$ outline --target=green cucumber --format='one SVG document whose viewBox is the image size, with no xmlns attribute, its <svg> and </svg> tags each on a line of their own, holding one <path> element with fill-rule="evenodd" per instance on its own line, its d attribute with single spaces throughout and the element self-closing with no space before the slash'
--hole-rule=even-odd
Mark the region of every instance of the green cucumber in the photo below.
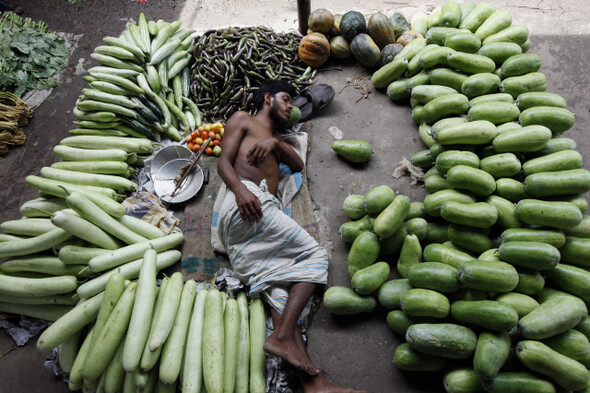
<svg viewBox="0 0 590 393">
<path fill-rule="evenodd" d="M 372 230 L 373 224 L 374 219 L 368 215 L 363 216 L 365 217 L 355 221 L 349 221 L 342 224 L 339 229 L 339 233 L 343 241 L 347 243 L 353 243 L 356 238 L 359 234 L 363 232 Z"/>
<path fill-rule="evenodd" d="M 514 292 L 507 292 L 509 293 L 504 293 L 496 297 L 495 300 L 499 302 L 510 306 L 514 308 L 520 318 L 526 315 L 540 305 L 534 298 L 525 294 Z"/>
<path fill-rule="evenodd" d="M 447 57 L 447 61 L 450 66 L 458 70 L 469 74 L 486 73 L 493 73 L 496 68 L 494 61 L 487 57 L 473 53 L 456 52 L 450 53 Z"/>
<path fill-rule="evenodd" d="M 547 272 L 547 278 L 559 288 L 573 295 L 578 297 L 586 302 L 590 301 L 590 272 L 580 267 L 568 265 L 561 263 L 552 270 Z"/>
<path fill-rule="evenodd" d="M 501 177 L 496 180 L 496 194 L 513 202 L 516 203 L 522 199 L 530 198 L 525 189 L 525 185 L 517 180 L 509 178 Z M 519 172 L 515 170 L 514 175 Z M 515 155 L 514 158 L 518 160 Z M 506 154 L 512 154 L 510 153 L 503 153 Z"/>
<path fill-rule="evenodd" d="M 419 323 L 409 327 L 406 333 L 406 340 L 412 348 L 422 353 L 454 359 L 463 359 L 472 356 L 475 351 L 477 343 L 477 335 L 470 329 L 460 325 L 449 323 L 427 324 L 429 323 Z"/>
<path fill-rule="evenodd" d="M 365 212 L 371 214 L 376 214 L 380 213 L 393 201 L 395 197 L 395 193 L 393 189 L 386 185 L 380 185 L 373 188 L 366 193 L 365 193 L 363 197 L 362 206 Z"/>
<path fill-rule="evenodd" d="M 525 176 L 541 172 L 549 172 L 569 170 L 582 168 L 583 162 L 583 157 L 577 150 L 563 150 L 552 153 L 526 161 L 523 165 L 523 171 Z"/>
<path fill-rule="evenodd" d="M 429 149 L 425 149 L 417 152 L 411 156 L 411 161 L 412 165 L 416 166 L 425 170 L 429 169 L 434 166 L 434 161 L 430 153 Z"/>
<path fill-rule="evenodd" d="M 323 303 L 325 308 L 331 313 L 337 315 L 351 315 L 373 311 L 376 307 L 377 303 L 376 299 L 372 296 L 363 296 L 358 294 L 350 288 L 338 286 L 333 286 L 326 290 L 323 297 Z"/>
<path fill-rule="evenodd" d="M 439 243 L 445 243 L 448 239 L 447 230 L 448 232 L 448 224 L 434 221 L 428 221 L 428 233 L 424 243 L 428 244 Z"/>
<path fill-rule="evenodd" d="M 449 169 L 446 175 L 446 180 L 450 186 L 456 189 L 469 191 L 478 196 L 487 196 L 493 193 L 496 187 L 495 179 L 487 172 L 479 169 L 464 165 L 456 165 Z"/>
<path fill-rule="evenodd" d="M 415 202 L 411 202 L 410 207 L 406 220 L 411 220 L 415 218 L 423 218 L 427 215 L 426 214 L 423 202 L 419 201 L 413 201 Z"/>
<path fill-rule="evenodd" d="M 453 189 L 449 189 L 445 190 L 442 190 L 433 194 L 429 194 L 425 197 L 424 202 L 424 206 L 426 210 L 427 214 L 433 217 L 440 217 L 440 210 L 444 202 L 449 201 L 454 201 L 464 203 L 464 204 L 475 203 L 475 198 L 469 194 L 463 193 Z"/>
<path fill-rule="evenodd" d="M 400 299 L 400 304 L 401 310 L 409 316 L 421 317 L 444 318 L 449 314 L 450 308 L 450 304 L 448 298 L 442 294 L 432 290 L 420 288 L 412 288 L 403 294 Z"/>
<path fill-rule="evenodd" d="M 508 371 L 497 374 L 491 381 L 485 381 L 482 383 L 484 388 L 487 393 L 556 393 L 556 390 L 553 384 L 548 380 L 530 372 L 518 371 Z"/>
<path fill-rule="evenodd" d="M 407 78 L 399 79 L 391 83 L 387 86 L 386 93 L 389 98 L 393 101 L 397 101 L 406 99 L 410 97 L 410 93 L 407 91 L 406 86 Z"/>
<path fill-rule="evenodd" d="M 412 325 L 418 323 L 431 323 L 436 321 L 436 319 L 425 317 L 411 317 L 406 315 L 403 311 L 399 310 L 393 310 L 387 313 L 386 322 L 390 329 L 396 333 L 405 336 L 408 328 Z"/>
<path fill-rule="evenodd" d="M 448 363 L 448 359 L 444 358 L 444 357 L 425 354 L 411 348 L 410 344 L 406 343 L 398 345 L 394 353 L 393 363 L 402 370 L 409 371 L 435 371 L 444 370 Z"/>
<path fill-rule="evenodd" d="M 489 203 L 495 206 L 498 212 L 498 219 L 496 223 L 500 229 L 519 228 L 523 225 L 517 218 L 515 214 L 515 207 L 514 203 L 500 196 L 496 195 L 491 195 L 486 198 L 485 202 Z"/>
<path fill-rule="evenodd" d="M 516 99 L 521 94 L 529 92 L 544 92 L 547 88 L 547 80 L 545 74 L 538 72 L 532 72 L 524 75 L 505 78 L 500 85 L 500 92 L 504 92 L 512 95 Z"/>
<path fill-rule="evenodd" d="M 534 241 L 511 241 L 506 243 L 502 243 L 499 248 L 499 257 L 503 260 L 517 266 L 543 271 L 553 269 L 559 262 L 561 257 L 558 249 L 550 244 Z"/>
<path fill-rule="evenodd" d="M 446 2 L 442 5 L 440 18 L 439 22 L 440 26 L 455 27 L 459 24 L 461 17 L 461 7 L 459 3 L 455 1 L 451 0 Z"/>
<path fill-rule="evenodd" d="M 345 159 L 354 163 L 363 163 L 369 161 L 373 153 L 372 148 L 368 141 L 360 140 L 335 140 L 332 144 L 332 150 Z"/>
<path fill-rule="evenodd" d="M 446 392 L 451 393 L 484 393 L 483 389 L 481 385 L 481 380 L 475 371 L 469 367 L 462 367 L 460 368 L 454 368 L 447 371 L 443 377 L 443 384 Z"/>
<path fill-rule="evenodd" d="M 425 261 L 434 262 L 441 262 L 458 269 L 460 265 L 464 262 L 473 260 L 473 257 L 467 253 L 452 248 L 439 243 L 431 243 L 424 248 L 423 256 Z"/>
<path fill-rule="evenodd" d="M 529 37 L 529 30 L 527 27 L 520 25 L 512 25 L 500 31 L 485 38 L 482 42 L 484 45 L 489 43 L 498 42 L 512 42 L 520 45 L 525 43 Z"/>
<path fill-rule="evenodd" d="M 549 172 L 540 172 L 528 175 L 525 179 L 526 192 L 531 195 L 539 197 L 545 197 L 565 195 L 580 194 L 587 192 L 590 188 L 590 171 L 582 168 Z"/>
<path fill-rule="evenodd" d="M 461 87 L 461 92 L 471 99 L 480 96 L 497 92 L 499 88 L 501 81 L 500 77 L 492 73 L 478 73 L 470 76 L 464 81 Z"/>
<path fill-rule="evenodd" d="M 407 234 L 404 240 L 401 248 L 400 253 L 396 266 L 397 270 L 402 277 L 407 277 L 408 272 L 411 266 L 415 265 L 420 263 L 422 259 L 422 248 L 419 240 L 417 236 L 412 234 Z"/>
<path fill-rule="evenodd" d="M 521 336 L 528 339 L 544 339 L 565 332 L 579 324 L 588 314 L 586 306 L 582 300 L 573 296 L 568 295 L 552 297 L 542 303 L 536 308 L 518 321 L 518 328 Z"/>
<path fill-rule="evenodd" d="M 479 38 L 483 40 L 489 36 L 499 32 L 507 27 L 511 26 L 512 22 L 512 16 L 510 12 L 501 10 L 497 10 L 486 19 L 477 29 L 474 34 Z"/>
<path fill-rule="evenodd" d="M 371 80 L 374 87 L 378 89 L 387 87 L 391 83 L 397 79 L 404 74 L 408 67 L 408 60 L 400 57 L 396 57 L 392 62 L 386 64 L 373 73 Z"/>
<path fill-rule="evenodd" d="M 496 261 L 471 260 L 462 263 L 458 269 L 458 277 L 460 282 L 468 288 L 484 291 L 503 292 L 509 292 L 513 290 L 518 283 L 518 273 L 513 266 L 504 262 Z"/>
<path fill-rule="evenodd" d="M 557 94 L 548 92 L 529 92 L 527 93 L 523 93 L 518 96 L 516 100 L 516 104 L 521 111 L 534 107 L 541 106 L 545 106 L 562 108 L 566 108 L 566 100 L 561 96 Z"/>
<path fill-rule="evenodd" d="M 448 293 L 457 291 L 461 286 L 461 285 L 457 278 L 457 269 L 441 262 L 423 262 L 418 264 L 411 266 L 408 272 L 408 276 L 409 284 L 416 288 L 430 289 L 435 291 Z"/>
<path fill-rule="evenodd" d="M 535 106 L 522 111 L 519 117 L 519 121 L 523 126 L 532 125 L 543 125 L 547 127 L 555 134 L 559 135 L 568 130 L 575 124 L 575 116 L 569 109 L 550 106 Z"/>
<path fill-rule="evenodd" d="M 474 153 L 469 151 L 459 150 L 446 150 L 438 155 L 436 158 L 435 166 L 439 174 L 443 176 L 447 174 L 448 170 L 455 166 L 460 165 L 468 166 L 474 168 L 478 168 L 480 164 L 480 160 L 478 156 Z"/>
<path fill-rule="evenodd" d="M 492 242 L 489 236 L 489 230 L 454 224 L 450 224 L 447 235 L 449 239 L 453 244 L 471 252 L 479 254 L 491 248 L 492 246 Z"/>
<path fill-rule="evenodd" d="M 357 220 L 365 216 L 366 212 L 363 206 L 364 195 L 356 194 L 351 194 L 344 199 L 343 206 L 343 210 L 348 217 L 352 220 Z"/>
<path fill-rule="evenodd" d="M 445 189 L 449 189 L 453 188 L 446 180 L 445 178 L 439 175 L 433 175 L 425 179 L 424 184 L 427 191 L 431 194 Z"/>
<path fill-rule="evenodd" d="M 496 125 L 498 125 L 516 120 L 521 112 L 518 109 L 513 103 L 507 102 L 483 102 L 473 105 L 468 112 L 468 117 L 469 121 L 486 120 L 491 122 Z M 475 74 L 478 75 L 488 75 L 486 74 Z"/>
<path fill-rule="evenodd" d="M 419 134 L 420 138 L 425 145 L 429 148 L 433 145 L 437 143 L 432 136 L 431 131 L 431 127 L 427 124 L 422 122 L 419 126 Z"/>
<path fill-rule="evenodd" d="M 470 144 L 478 145 L 487 144 L 493 140 L 494 140 L 497 134 L 496 127 L 492 122 L 485 120 L 476 120 L 465 123 L 448 126 L 440 130 L 437 135 L 437 139 L 442 145 L 457 144 Z"/>
<path fill-rule="evenodd" d="M 504 79 L 505 78 L 515 76 L 519 76 L 533 72 L 537 72 L 540 68 L 542 64 L 541 58 L 535 54 L 518 54 L 512 56 L 505 60 L 500 68 L 500 73 Z"/>
<path fill-rule="evenodd" d="M 411 93 L 411 97 L 418 101 L 420 103 L 425 104 L 429 102 L 438 97 L 449 94 L 455 94 L 458 92 L 456 90 L 450 87 L 439 85 L 430 84 L 428 85 L 422 85 L 416 86 L 412 89 Z"/>
<path fill-rule="evenodd" d="M 579 361 L 584 365 L 590 355 L 590 343 L 588 339 L 584 334 L 577 330 L 572 329 L 563 333 L 543 340 L 542 342 L 553 350 L 570 358 Z"/>
<path fill-rule="evenodd" d="M 424 218 L 419 217 L 415 218 L 406 220 L 403 225 L 406 229 L 408 233 L 414 235 L 421 241 L 425 240 L 428 235 L 428 222 Z"/>
<path fill-rule="evenodd" d="M 518 129 L 510 130 L 496 136 L 492 142 L 493 147 L 498 153 L 509 152 L 534 152 L 542 149 L 552 137 L 552 133 L 550 129 L 542 125 L 528 125 Z"/>
<path fill-rule="evenodd" d="M 468 99 L 465 95 L 456 93 L 458 94 L 450 94 L 441 96 L 436 98 L 424 105 L 422 116 L 423 121 L 431 124 L 444 117 L 447 117 L 454 114 L 459 115 L 467 112 L 468 108 Z"/>
<path fill-rule="evenodd" d="M 450 200 L 443 203 L 440 210 L 441 217 L 452 223 L 466 225 L 478 228 L 488 228 L 495 224 L 498 218 L 498 213 L 495 206 L 485 202 L 479 202 L 467 204 Z"/>
<path fill-rule="evenodd" d="M 445 66 L 447 65 L 447 58 L 449 54 L 450 54 L 456 51 L 451 48 L 437 45 L 435 44 L 429 44 L 433 46 L 424 51 L 424 53 L 420 55 L 420 57 L 417 62 L 419 67 L 426 70 L 436 67 Z"/>
<path fill-rule="evenodd" d="M 561 248 L 566 242 L 566 238 L 563 231 L 545 228 L 514 228 L 510 229 L 504 230 L 501 235 L 502 242 L 505 243 L 516 241 L 533 242 L 540 242 L 552 245 L 557 248 Z"/>
<path fill-rule="evenodd" d="M 516 353 L 519 360 L 528 368 L 547 376 L 564 388 L 570 390 L 579 390 L 586 387 L 590 381 L 590 375 L 585 366 L 574 360 L 553 350 L 546 345 L 540 342 L 532 340 L 523 340 L 518 343 L 516 347 Z"/>
<path fill-rule="evenodd" d="M 506 131 L 522 128 L 522 127 L 519 123 L 515 122 L 508 122 L 498 125 L 497 128 L 498 134 L 500 134 Z M 499 94 L 508 94 L 506 93 L 496 93 Z M 507 95 L 511 97 L 509 94 Z"/>
<path fill-rule="evenodd" d="M 453 88 L 459 92 L 463 83 L 465 79 L 469 76 L 458 71 L 457 71 L 446 68 L 434 68 L 429 71 L 430 82 L 433 84 L 445 86 Z"/>
<path fill-rule="evenodd" d="M 464 32 L 460 31 L 449 34 L 444 41 L 444 46 L 449 47 L 457 51 L 468 53 L 476 53 L 480 49 L 481 45 L 481 39 L 476 35 L 470 32 Z"/>
<path fill-rule="evenodd" d="M 510 337 L 506 331 L 496 332 L 482 331 L 479 335 L 476 349 L 473 361 L 473 368 L 479 377 L 485 380 L 490 380 L 496 376 L 507 361 L 510 352 L 511 342 Z"/>
<path fill-rule="evenodd" d="M 353 242 L 347 257 L 348 271 L 350 278 L 358 271 L 373 264 L 377 259 L 380 249 L 380 244 L 378 236 L 374 233 L 366 230 L 358 235 Z"/>
<path fill-rule="evenodd" d="M 471 32 L 475 32 L 496 10 L 495 6 L 488 3 L 484 2 L 479 4 L 470 12 L 466 15 L 459 25 L 460 28 L 470 30 Z"/>
<path fill-rule="evenodd" d="M 390 270 L 389 264 L 386 262 L 377 262 L 372 265 L 357 271 L 351 278 L 351 285 L 354 291 L 361 295 L 368 295 L 378 290 L 382 284 L 386 281 L 389 276 Z"/>
<path fill-rule="evenodd" d="M 490 94 L 486 94 L 482 95 L 472 98 L 469 102 L 469 106 L 470 108 L 477 104 L 488 102 L 501 102 L 514 103 L 512 96 L 506 93 L 492 93 Z"/>
<path fill-rule="evenodd" d="M 402 295 L 409 290 L 412 289 L 408 279 L 404 278 L 394 279 L 386 282 L 382 284 L 378 291 L 377 298 L 380 306 L 387 309 L 391 310 L 400 308 L 400 300 Z"/>
<path fill-rule="evenodd" d="M 519 278 L 518 285 L 514 288 L 514 292 L 516 292 L 528 295 L 535 295 L 541 291 L 542 291 L 545 285 L 545 279 L 538 270 L 535 270 L 523 268 L 517 268 Z"/>
<path fill-rule="evenodd" d="M 522 48 L 518 44 L 510 42 L 497 42 L 493 43 L 488 43 L 481 46 L 477 53 L 480 55 L 485 56 L 493 60 L 497 66 L 501 66 L 505 60 L 512 56 L 517 55 L 522 53 Z"/>
<path fill-rule="evenodd" d="M 558 151 L 567 150 L 576 150 L 577 146 L 575 140 L 565 137 L 557 136 L 553 136 L 547 143 L 543 149 L 539 150 L 536 154 L 541 155 L 545 155 L 554 153 Z"/>
<path fill-rule="evenodd" d="M 404 221 L 408 213 L 411 201 L 407 196 L 397 195 L 394 199 L 377 217 L 373 225 L 374 232 L 379 236 L 385 238 L 393 235 L 397 231 Z"/>
<path fill-rule="evenodd" d="M 495 331 L 504 332 L 516 326 L 518 319 L 518 314 L 511 306 L 492 300 L 485 300 L 473 301 L 459 300 L 452 303 L 451 308 L 451 315 L 453 319 L 462 324 L 473 325 Z"/>
<path fill-rule="evenodd" d="M 584 214 L 582 221 L 577 226 L 570 228 L 564 229 L 564 233 L 568 236 L 579 238 L 590 238 L 590 216 Z"/>
</svg>

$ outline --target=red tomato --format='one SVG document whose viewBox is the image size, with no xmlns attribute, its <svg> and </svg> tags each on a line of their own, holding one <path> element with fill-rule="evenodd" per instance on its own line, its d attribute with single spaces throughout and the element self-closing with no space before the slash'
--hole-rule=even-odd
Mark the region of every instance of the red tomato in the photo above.
<svg viewBox="0 0 590 393">
<path fill-rule="evenodd" d="M 197 138 L 199 135 L 200 134 L 196 131 L 192 131 L 194 132 L 191 132 L 190 137 L 193 139 Z"/>
<path fill-rule="evenodd" d="M 201 146 L 201 145 L 198 144 L 194 144 L 192 149 L 190 149 L 194 152 L 198 152 L 200 150 Z"/>
<path fill-rule="evenodd" d="M 194 146 L 194 144 L 190 142 L 187 144 L 188 149 L 193 150 Z"/>
<path fill-rule="evenodd" d="M 186 141 L 187 143 L 192 141 L 192 137 L 189 135 L 186 139 Z"/>
<path fill-rule="evenodd" d="M 213 145 L 215 146 L 219 146 L 220 144 L 220 140 L 216 139 L 215 138 L 212 142 Z"/>
<path fill-rule="evenodd" d="M 207 131 L 203 131 L 201 134 L 201 138 L 204 140 L 208 139 L 209 137 L 209 133 Z"/>
<path fill-rule="evenodd" d="M 207 147 L 205 151 L 206 154 L 208 155 L 212 155 L 213 153 L 213 149 L 211 147 Z"/>
</svg>

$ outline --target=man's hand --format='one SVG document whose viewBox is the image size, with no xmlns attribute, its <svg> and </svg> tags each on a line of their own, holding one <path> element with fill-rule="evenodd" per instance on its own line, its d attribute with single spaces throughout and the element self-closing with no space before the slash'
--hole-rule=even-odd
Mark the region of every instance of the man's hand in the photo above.
<svg viewBox="0 0 590 393">
<path fill-rule="evenodd" d="M 260 141 L 253 145 L 248 153 L 247 158 L 248 162 L 252 165 L 257 167 L 263 163 L 271 152 L 274 150 L 278 142 L 277 138 L 270 137 Z"/>
<path fill-rule="evenodd" d="M 236 193 L 236 201 L 241 215 L 243 219 L 251 222 L 258 221 L 262 216 L 262 209 L 260 201 L 252 192 L 246 189 Z"/>
</svg>

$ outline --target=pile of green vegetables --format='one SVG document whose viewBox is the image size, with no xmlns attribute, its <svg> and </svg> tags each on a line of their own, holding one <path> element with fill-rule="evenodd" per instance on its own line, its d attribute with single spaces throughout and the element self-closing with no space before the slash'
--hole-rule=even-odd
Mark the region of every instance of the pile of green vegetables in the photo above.
<svg viewBox="0 0 590 393">
<path fill-rule="evenodd" d="M 192 70 L 191 96 L 203 113 L 204 117 L 210 121 L 225 120 L 238 110 L 254 111 L 253 102 L 254 93 L 263 81 L 281 79 L 290 82 L 298 92 L 310 84 L 317 71 L 305 65 L 300 59 L 297 53 L 301 37 L 297 32 L 278 33 L 267 27 L 257 26 L 240 28 L 234 27 L 206 32 L 196 40 L 194 50 L 195 63 Z"/>
<path fill-rule="evenodd" d="M 388 185 L 376 186 L 363 195 L 349 195 L 342 208 L 351 220 L 340 227 L 341 238 L 352 245 L 347 258 L 351 287 L 330 287 L 324 295 L 324 305 L 334 314 L 352 314 L 374 311 L 378 305 L 387 310 L 387 325 L 400 336 L 402 343 L 396 347 L 393 363 L 404 371 L 444 371 L 443 384 L 446 392 L 523 392 L 590 391 L 590 321 L 588 314 L 590 279 L 590 223 L 586 194 L 590 189 L 590 172 L 582 168 L 583 160 L 574 140 L 562 135 L 574 125 L 575 119 L 562 96 L 548 91 L 540 56 L 527 52 L 530 46 L 527 27 L 512 23 L 512 15 L 488 3 L 462 3 L 448 1 L 429 15 L 419 15 L 412 20 L 412 28 L 424 36 L 412 39 L 391 61 L 373 73 L 372 82 L 377 89 L 383 89 L 393 102 L 411 101 L 413 120 L 419 125 L 418 134 L 427 148 L 413 155 L 411 163 L 423 169 L 427 195 L 423 202 L 411 202 L 407 196 L 397 194 Z M 390 269 L 399 273 L 390 280 Z"/>
<path fill-rule="evenodd" d="M 2 15 L 0 22 L 0 78 L 0 90 L 14 93 L 20 97 L 27 91 L 43 90 L 58 86 L 60 82 L 58 78 L 67 64 L 70 54 L 69 50 L 66 46 L 63 39 L 54 32 L 49 32 L 44 22 L 36 22 L 28 18 L 22 18 L 14 13 L 10 12 Z"/>
</svg>

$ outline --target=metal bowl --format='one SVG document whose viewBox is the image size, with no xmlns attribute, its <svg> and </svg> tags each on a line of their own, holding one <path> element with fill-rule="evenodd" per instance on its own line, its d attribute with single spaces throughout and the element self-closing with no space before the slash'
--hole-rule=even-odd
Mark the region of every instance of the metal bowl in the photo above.
<svg viewBox="0 0 590 393">
<path fill-rule="evenodd" d="M 151 169 L 155 192 L 162 201 L 170 203 L 181 203 L 190 199 L 195 196 L 202 186 L 204 181 L 204 175 L 202 170 L 197 164 L 193 169 L 173 196 L 170 196 L 176 187 L 175 179 L 183 166 L 188 165 L 194 160 L 195 156 L 189 149 L 178 145 L 173 145 L 160 150 L 153 158 Z"/>
<path fill-rule="evenodd" d="M 180 145 L 171 145 L 161 149 L 156 153 L 151 161 L 151 165 L 150 170 L 152 178 L 157 174 L 161 167 L 172 160 L 177 159 L 186 159 L 191 160 L 196 156 L 191 150 L 184 146 Z"/>
</svg>

